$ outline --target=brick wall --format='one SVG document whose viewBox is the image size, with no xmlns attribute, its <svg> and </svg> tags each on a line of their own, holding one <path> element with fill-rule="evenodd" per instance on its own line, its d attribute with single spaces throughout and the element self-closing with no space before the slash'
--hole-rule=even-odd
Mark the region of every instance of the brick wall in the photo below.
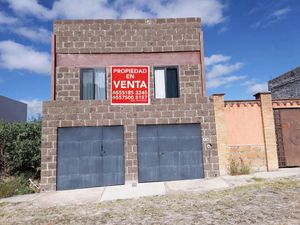
<svg viewBox="0 0 300 225">
<path fill-rule="evenodd" d="M 41 185 L 43 190 L 56 190 L 57 127 L 124 125 L 125 175 L 126 182 L 138 180 L 136 127 L 140 124 L 184 124 L 197 123 L 201 124 L 201 128 L 204 170 L 205 177 L 219 176 L 219 165 L 213 104 L 212 98 L 203 96 L 203 81 L 201 59 L 191 64 L 184 64 L 178 55 L 169 59 L 165 64 L 178 66 L 180 98 L 154 99 L 154 89 L 153 66 L 162 66 L 159 61 L 155 61 L 144 63 L 150 66 L 150 105 L 130 106 L 118 106 L 110 104 L 111 73 L 109 66 L 105 66 L 107 73 L 107 100 L 80 100 L 80 67 L 86 66 L 62 66 L 59 61 L 55 66 L 54 82 L 55 90 L 55 101 L 44 102 L 43 107 Z M 126 53 L 128 58 L 132 54 L 147 52 L 153 54 L 169 52 L 180 54 L 188 52 L 200 55 L 200 19 L 196 18 L 188 19 L 164 19 L 142 20 L 115 20 L 55 21 L 54 30 L 56 38 L 56 55 L 62 55 L 79 57 L 81 63 L 88 62 L 86 55 L 109 53 Z M 148 55 L 140 60 L 149 59 Z M 208 142 L 212 147 L 207 149 Z M 95 67 L 99 64 L 95 60 Z"/>
<path fill-rule="evenodd" d="M 126 20 L 63 20 L 54 22 L 54 32 L 57 36 L 57 44 L 56 53 L 96 53 L 145 52 L 157 52 L 192 51 L 200 50 L 200 33 L 201 27 L 200 22 L 200 18 L 180 18 L 178 19 L 148 19 Z"/>
<path fill-rule="evenodd" d="M 271 91 L 273 99 L 283 99 L 296 98 L 300 98 L 300 67 L 298 67 L 276 78 L 269 81 L 268 83 L 269 87 L 269 91 Z"/>
<path fill-rule="evenodd" d="M 57 127 L 88 126 L 117 125 L 124 125 L 125 149 L 125 171 L 126 181 L 137 181 L 137 162 L 136 125 L 141 124 L 168 124 L 191 123 L 200 123 L 202 130 L 202 138 L 208 140 L 202 144 L 203 152 L 204 171 L 206 177 L 210 177 L 219 175 L 218 160 L 218 154 L 216 146 L 214 115 L 211 98 L 193 94 L 192 98 L 186 97 L 187 98 L 155 100 L 155 104 L 144 106 L 119 106 L 111 105 L 107 102 L 86 100 L 82 101 L 60 101 L 44 102 L 43 109 L 42 149 L 42 179 L 41 181 L 43 190 L 55 190 L 56 178 L 56 163 Z M 206 143 L 211 143 L 213 148 L 207 148 Z M 195 103 L 187 103 L 193 98 L 195 98 Z"/>
</svg>

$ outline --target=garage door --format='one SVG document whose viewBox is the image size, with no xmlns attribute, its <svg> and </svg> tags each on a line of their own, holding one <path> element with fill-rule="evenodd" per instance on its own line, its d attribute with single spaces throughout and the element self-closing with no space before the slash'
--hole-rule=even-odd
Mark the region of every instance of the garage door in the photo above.
<svg viewBox="0 0 300 225">
<path fill-rule="evenodd" d="M 124 184 L 124 161 L 123 126 L 113 126 L 111 127 L 86 127 L 64 128 L 58 128 L 58 141 L 57 190 L 73 189 L 82 188 Z"/>
<path fill-rule="evenodd" d="M 201 139 L 201 130 L 199 124 L 190 124 L 188 125 L 150 125 L 138 126 L 137 130 L 138 136 L 138 154 L 139 182 L 164 181 L 202 178 L 204 177 L 203 170 L 202 156 Z"/>
</svg>

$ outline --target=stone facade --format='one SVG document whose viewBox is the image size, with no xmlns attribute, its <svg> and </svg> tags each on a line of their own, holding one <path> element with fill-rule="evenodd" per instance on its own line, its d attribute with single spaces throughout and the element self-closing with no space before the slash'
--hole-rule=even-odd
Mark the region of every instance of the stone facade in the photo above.
<svg viewBox="0 0 300 225">
<path fill-rule="evenodd" d="M 272 97 L 270 93 L 262 93 L 256 95 L 256 98 L 260 100 L 261 104 L 261 109 L 263 125 L 264 136 L 266 155 L 267 167 L 268 171 L 271 171 L 279 169 L 276 141 L 275 124 L 273 112 L 272 101 Z"/>
<path fill-rule="evenodd" d="M 56 50 L 57 53 L 113 53 L 154 52 L 198 51 L 200 51 L 200 33 L 201 29 L 200 22 L 200 18 L 180 18 L 176 19 L 145 19 L 133 20 L 67 20 L 55 21 L 54 26 L 54 32 L 57 36 L 56 41 L 57 45 Z"/>
<path fill-rule="evenodd" d="M 110 67 L 106 65 L 107 77 L 107 100 L 80 100 L 80 68 L 85 68 L 84 64 L 79 66 L 66 66 L 56 59 L 59 56 L 68 60 L 70 56 L 75 55 L 81 57 L 81 64 L 88 55 L 94 54 L 95 57 L 101 57 L 111 53 L 125 53 L 128 59 L 134 54 L 152 53 L 150 54 L 173 52 L 180 55 L 186 52 L 201 56 L 200 38 L 201 26 L 199 18 L 191 18 L 187 19 L 164 19 L 142 20 L 92 20 L 56 21 L 54 25 L 55 43 L 54 54 L 53 83 L 52 90 L 54 94 L 52 101 L 44 102 L 43 108 L 41 162 L 41 184 L 43 191 L 56 190 L 57 140 L 57 127 L 63 127 L 124 125 L 125 177 L 126 182 L 137 182 L 138 175 L 137 148 L 137 125 L 144 124 L 187 124 L 196 123 L 201 124 L 204 172 L 206 177 L 219 176 L 219 165 L 213 103 L 213 99 L 203 95 L 204 89 L 202 69 L 202 59 L 191 64 L 184 64 L 182 60 L 177 61 L 179 57 L 170 59 L 168 65 L 178 66 L 179 80 L 179 98 L 154 99 L 154 86 L 153 67 L 162 64 L 155 59 L 149 64 L 150 68 L 150 105 L 123 106 L 111 105 L 110 93 L 111 94 L 110 80 L 111 74 Z M 95 61 L 95 67 L 99 66 L 102 62 Z M 118 54 L 113 55 L 118 58 Z"/>
<path fill-rule="evenodd" d="M 249 166 L 251 172 L 267 171 L 266 163 L 266 159 L 265 148 L 263 145 L 242 145 L 238 146 L 228 146 L 227 149 L 229 162 L 227 164 L 232 160 L 239 163 L 244 163 L 244 165 Z M 227 167 L 227 171 L 229 170 Z"/>
<path fill-rule="evenodd" d="M 291 99 L 300 98 L 300 67 L 298 67 L 276 78 L 269 81 L 268 83 L 269 87 L 269 91 L 271 91 L 273 100 L 274 99 L 286 99 L 293 98 Z"/>
<path fill-rule="evenodd" d="M 224 94 L 215 94 L 213 95 L 214 107 L 215 121 L 216 125 L 217 141 L 217 146 L 219 159 L 219 163 L 220 175 L 224 175 L 227 174 L 228 170 L 228 159 L 229 159 L 227 147 L 226 142 L 226 133 L 227 133 L 226 129 L 224 108 L 225 110 L 224 103 Z"/>
</svg>

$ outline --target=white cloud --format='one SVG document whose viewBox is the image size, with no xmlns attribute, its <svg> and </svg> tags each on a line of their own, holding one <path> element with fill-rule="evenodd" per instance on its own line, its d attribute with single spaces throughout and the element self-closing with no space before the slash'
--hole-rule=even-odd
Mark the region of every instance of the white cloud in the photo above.
<svg viewBox="0 0 300 225">
<path fill-rule="evenodd" d="M 182 0 L 162 1 L 157 0 L 155 1 L 146 1 L 145 7 L 146 6 L 151 9 L 152 13 L 156 15 L 155 17 L 163 17 L 161 18 L 169 17 L 173 18 L 174 17 L 201 17 L 204 24 L 209 26 L 217 24 L 223 22 L 225 19 L 223 13 L 224 7 L 219 0 L 204 0 L 200 1 L 198 0 L 182 1 Z"/>
<path fill-rule="evenodd" d="M 6 0 L 7 3 L 8 1 L 9 6 L 12 10 L 18 14 L 25 15 L 31 15 L 36 17 L 42 19 L 48 20 L 53 18 L 54 16 L 52 11 L 38 3 L 38 0 Z M 78 6 L 79 8 L 82 4 Z"/>
<path fill-rule="evenodd" d="M 20 44 L 10 40 L 0 41 L 0 67 L 13 70 L 14 69 L 27 70 L 36 73 L 42 74 L 46 74 L 46 75 L 50 74 L 50 56 L 48 52 L 41 52 L 37 51 L 31 47 Z"/>
<path fill-rule="evenodd" d="M 177 0 L 171 0 L 167 1 L 163 0 L 127 0 L 129 1 L 117 0 L 113 3 L 112 3 L 107 0 L 91 0 L 87 1 L 77 0 L 65 0 L 55 1 L 51 9 L 44 7 L 36 0 L 5 0 L 8 2 L 11 9 L 20 14 L 33 16 L 42 19 L 46 19 L 48 20 L 56 18 L 78 19 L 87 18 L 131 18 L 160 17 L 164 18 L 169 17 L 201 17 L 204 25 L 210 26 L 221 23 L 225 20 L 224 13 L 224 6 L 220 0 L 191 0 L 187 1 Z"/>
<path fill-rule="evenodd" d="M 206 84 L 207 88 L 216 88 L 224 85 L 228 85 L 235 82 L 240 80 L 244 80 L 247 76 L 228 76 L 226 77 L 220 77 L 212 79 L 209 79 Z"/>
<path fill-rule="evenodd" d="M 243 86 L 245 91 L 249 93 L 254 94 L 258 92 L 263 92 L 268 90 L 268 86 L 266 82 L 260 82 L 256 79 L 252 78 L 247 80 L 248 76 L 242 75 L 231 75 L 232 73 L 237 72 L 242 68 L 244 64 L 240 62 L 234 63 L 230 63 L 231 57 L 220 54 L 216 54 L 209 57 L 205 57 L 206 68 L 207 74 L 207 82 L 206 84 L 207 88 L 212 89 L 220 87 L 227 87 L 233 84 L 239 80 L 239 85 Z"/>
<path fill-rule="evenodd" d="M 207 75 L 208 78 L 214 78 L 230 74 L 241 69 L 243 65 L 243 63 L 237 62 L 239 63 L 231 64 L 216 64 L 212 66 L 213 67 L 209 69 Z"/>
<path fill-rule="evenodd" d="M 274 11 L 270 16 L 271 17 L 277 17 L 277 18 L 281 17 L 291 11 L 292 10 L 288 7 L 284 7 L 286 8 L 282 8 Z"/>
<path fill-rule="evenodd" d="M 20 101 L 27 104 L 27 116 L 30 120 L 30 118 L 34 118 L 38 117 L 42 115 L 42 103 L 43 101 L 37 99 L 34 99 L 30 100 L 22 100 Z"/>
<path fill-rule="evenodd" d="M 33 41 L 37 42 L 46 43 L 50 43 L 51 39 L 51 35 L 49 31 L 44 28 L 41 27 L 37 28 L 21 27 L 18 27 L 11 29 L 11 31 L 19 35 L 27 38 Z"/>
<path fill-rule="evenodd" d="M 151 18 L 152 17 L 151 13 L 140 10 L 136 8 L 131 8 L 131 7 L 125 10 L 124 11 L 121 16 L 121 18 L 125 19 L 127 18 L 128 20 L 128 18 L 132 19 L 136 19 Z"/>
<path fill-rule="evenodd" d="M 238 71 L 242 68 L 243 64 L 243 63 L 239 62 L 235 63 L 230 63 L 231 57 L 229 56 L 224 55 L 220 54 L 215 54 L 205 58 L 206 69 L 207 75 L 207 85 L 206 83 L 207 88 L 217 88 L 221 86 L 228 86 L 236 82 L 236 81 L 240 81 L 246 79 L 247 77 L 248 76 L 236 75 L 232 75 L 233 72 L 237 72 Z"/>
<path fill-rule="evenodd" d="M 268 85 L 265 81 L 265 83 L 252 83 L 252 84 L 248 86 L 248 92 L 252 94 L 255 94 L 259 92 L 264 92 L 268 91 Z"/>
<path fill-rule="evenodd" d="M 73 19 L 93 19 L 100 18 L 104 19 L 113 18 L 117 18 L 118 14 L 118 12 L 113 8 L 109 5 L 107 0 L 90 0 L 86 1 L 78 0 L 62 0 L 60 1 L 55 1 L 53 5 L 53 7 L 50 14 L 55 17 L 59 17 Z"/>
<path fill-rule="evenodd" d="M 3 12 L 0 11 L 0 25 L 9 25 L 16 24 L 18 21 L 16 18 L 9 16 Z"/>
<path fill-rule="evenodd" d="M 206 66 L 210 66 L 221 62 L 225 62 L 231 59 L 231 57 L 229 56 L 225 56 L 221 54 L 215 54 L 213 55 L 209 56 L 211 57 L 205 57 L 205 64 Z"/>
<path fill-rule="evenodd" d="M 256 22 L 251 26 L 254 28 L 262 27 L 264 28 L 270 25 L 271 24 L 278 22 L 278 21 L 283 19 L 288 13 L 292 11 L 293 10 L 289 7 L 282 7 L 284 8 L 277 9 L 271 12 L 270 12 L 265 16 L 261 19 Z"/>
</svg>

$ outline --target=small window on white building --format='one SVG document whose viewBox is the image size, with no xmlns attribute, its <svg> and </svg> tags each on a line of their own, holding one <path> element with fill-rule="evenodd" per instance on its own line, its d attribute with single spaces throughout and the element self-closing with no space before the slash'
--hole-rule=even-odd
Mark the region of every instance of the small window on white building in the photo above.
<svg viewBox="0 0 300 225">
<path fill-rule="evenodd" d="M 105 68 L 97 68 L 93 69 L 81 69 L 80 82 L 81 80 L 80 89 L 80 98 L 81 100 L 106 99 L 106 72 Z"/>
<path fill-rule="evenodd" d="M 179 93 L 178 70 L 176 67 L 160 67 L 158 68 L 154 68 L 155 92 L 155 98 L 175 98 L 179 97 Z"/>
</svg>

